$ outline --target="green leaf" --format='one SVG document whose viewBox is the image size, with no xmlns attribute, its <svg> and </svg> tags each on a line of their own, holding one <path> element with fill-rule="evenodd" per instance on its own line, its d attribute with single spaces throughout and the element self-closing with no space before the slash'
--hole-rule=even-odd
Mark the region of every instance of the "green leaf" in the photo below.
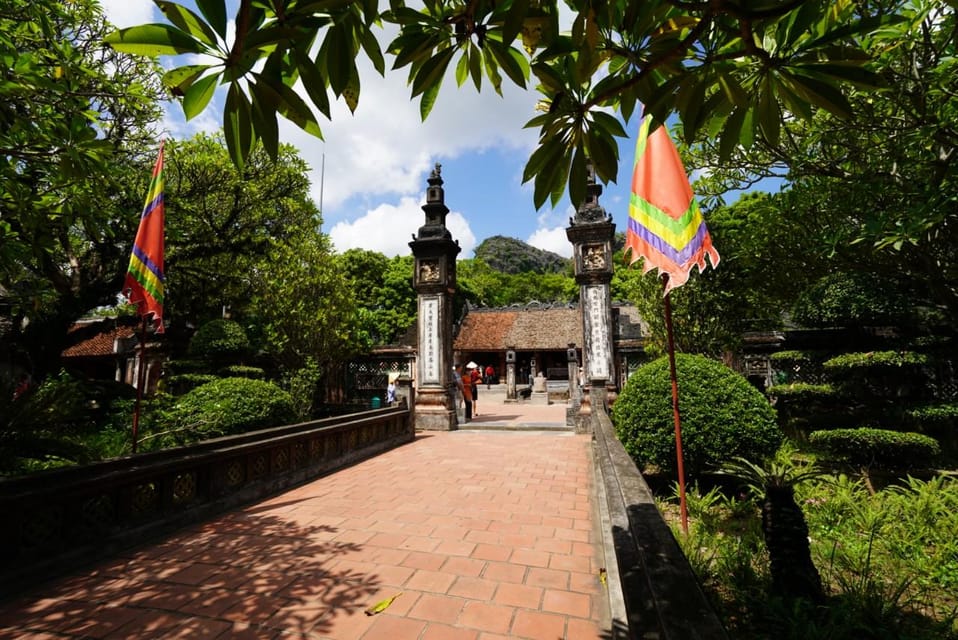
<svg viewBox="0 0 958 640">
<path fill-rule="evenodd" d="M 348 83 L 355 62 L 352 46 L 351 38 L 342 25 L 335 25 L 328 30 L 322 46 L 329 82 L 334 94 L 340 96 Z"/>
<path fill-rule="evenodd" d="M 482 74 L 482 55 L 480 50 L 471 43 L 470 44 L 468 52 L 469 60 L 469 69 L 474 85 L 478 91 L 481 90 Z"/>
<path fill-rule="evenodd" d="M 330 105 L 326 88 L 326 80 L 320 73 L 318 63 L 314 63 L 304 52 L 295 48 L 291 53 L 299 71 L 303 87 L 314 105 L 328 118 L 330 117 Z"/>
<path fill-rule="evenodd" d="M 503 23 L 502 30 L 502 41 L 506 44 L 512 43 L 523 28 L 523 24 L 529 11 L 530 0 L 513 0 Z"/>
<path fill-rule="evenodd" d="M 162 85 L 177 90 L 181 96 L 197 78 L 202 75 L 205 70 L 209 69 L 212 65 L 189 65 L 172 69 L 164 74 L 162 78 Z"/>
<path fill-rule="evenodd" d="M 213 48 L 217 47 L 217 37 L 215 32 L 198 16 L 184 6 L 165 0 L 153 0 L 169 21 L 184 31 Z"/>
<path fill-rule="evenodd" d="M 224 136 L 233 164 L 242 172 L 254 141 L 250 115 L 250 106 L 239 84 L 234 82 L 229 87 L 224 107 Z"/>
<path fill-rule="evenodd" d="M 264 81 L 258 80 L 250 84 L 252 97 L 252 122 L 262 141 L 264 148 L 273 160 L 277 159 L 279 146 L 279 136 L 276 112 L 281 97 Z"/>
<path fill-rule="evenodd" d="M 209 52 L 209 48 L 204 44 L 183 31 L 167 24 L 147 24 L 118 30 L 110 34 L 105 38 L 105 42 L 117 51 L 145 56 L 172 55 L 184 53 L 191 53 L 200 54 Z"/>
<path fill-rule="evenodd" d="M 587 193 L 587 186 L 588 178 L 586 153 L 580 148 L 574 151 L 570 172 L 569 183 L 569 190 L 570 198 L 573 208 L 578 209 L 585 200 Z"/>
<path fill-rule="evenodd" d="M 720 159 L 724 162 L 730 159 L 735 148 L 739 145 L 743 126 L 748 109 L 747 107 L 736 107 L 725 121 L 725 126 L 722 132 L 719 145 Z"/>
<path fill-rule="evenodd" d="M 837 116 L 846 119 L 852 116 L 852 107 L 839 89 L 827 83 L 812 78 L 788 74 L 783 69 L 780 75 L 782 82 L 788 82 L 788 86 L 800 97 L 812 104 L 823 108 Z"/>
<path fill-rule="evenodd" d="M 183 98 L 183 107 L 186 120 L 190 120 L 205 109 L 214 94 L 219 76 L 219 74 L 214 74 L 202 78 L 192 84 L 186 91 Z"/>
<path fill-rule="evenodd" d="M 425 121 L 434 106 L 437 99 L 441 84 L 441 82 L 428 87 L 423 93 L 420 102 L 420 113 L 422 121 Z"/>
<path fill-rule="evenodd" d="M 220 37 L 225 40 L 227 31 L 227 16 L 225 0 L 195 0 L 197 7 L 208 22 Z"/>
<path fill-rule="evenodd" d="M 460 57 L 456 67 L 455 74 L 457 86 L 461 87 L 469 76 L 469 56 L 470 50 L 467 48 Z"/>
<path fill-rule="evenodd" d="M 308 133 L 322 139 L 322 132 L 314 115 L 304 100 L 290 87 L 282 83 L 269 83 L 278 94 L 280 98 L 276 108 L 278 113 Z"/>
<path fill-rule="evenodd" d="M 373 64 L 374 67 L 380 75 L 385 75 L 385 61 L 378 41 L 372 31 L 368 29 L 363 29 L 361 33 L 361 44 L 367 56 Z"/>
<path fill-rule="evenodd" d="M 435 85 L 441 84 L 442 78 L 455 52 L 454 48 L 450 47 L 440 51 L 421 66 L 416 74 L 412 84 L 412 96 L 415 97 Z"/>
</svg>

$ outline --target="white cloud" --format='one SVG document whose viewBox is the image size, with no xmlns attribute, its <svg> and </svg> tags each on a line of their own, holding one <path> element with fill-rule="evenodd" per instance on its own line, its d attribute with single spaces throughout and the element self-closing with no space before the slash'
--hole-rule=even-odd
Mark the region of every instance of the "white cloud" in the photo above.
<svg viewBox="0 0 958 640">
<path fill-rule="evenodd" d="M 337 251 L 343 252 L 351 248 L 359 248 L 381 252 L 387 256 L 406 255 L 410 254 L 409 242 L 425 221 L 422 205 L 426 199 L 408 196 L 401 198 L 398 204 L 381 204 L 353 221 L 342 221 L 335 224 L 329 232 L 330 237 Z M 450 212 L 447 217 L 446 224 L 454 239 L 458 240 L 462 249 L 459 258 L 471 257 L 476 244 L 476 238 L 464 217 L 458 212 Z"/>
<path fill-rule="evenodd" d="M 123 28 L 155 21 L 153 10 L 155 6 L 151 0 L 100 0 L 100 4 L 107 19 L 118 28 Z"/>
<path fill-rule="evenodd" d="M 297 146 L 311 167 L 312 194 L 319 202 L 322 159 L 325 153 L 325 173 L 323 191 L 323 208 L 335 208 L 354 195 L 361 193 L 371 196 L 403 196 L 420 193 L 424 179 L 434 162 L 492 148 L 515 150 L 524 155 L 530 153 L 536 143 L 537 133 L 522 127 L 533 115 L 538 94 L 532 90 L 521 90 L 505 80 L 502 86 L 504 97 L 500 98 L 486 80 L 482 93 L 477 93 L 471 82 L 460 88 L 456 86 L 452 64 L 433 110 L 425 122 L 421 121 L 418 98 L 411 101 L 409 87 L 406 83 L 407 69 L 387 72 L 385 77 L 380 77 L 362 55 L 357 61 L 362 83 L 360 101 L 355 115 L 351 113 L 341 99 L 331 104 L 331 121 L 320 120 L 325 142 L 312 137 L 288 122 L 281 121 L 281 139 Z M 380 33 L 380 42 L 388 42 L 388 36 Z M 389 56 L 387 67 L 393 62 Z"/>
<path fill-rule="evenodd" d="M 525 241 L 530 245 L 545 250 L 550 251 L 567 258 L 572 256 L 572 246 L 567 237 L 565 225 L 549 228 L 539 228 Z"/>
</svg>

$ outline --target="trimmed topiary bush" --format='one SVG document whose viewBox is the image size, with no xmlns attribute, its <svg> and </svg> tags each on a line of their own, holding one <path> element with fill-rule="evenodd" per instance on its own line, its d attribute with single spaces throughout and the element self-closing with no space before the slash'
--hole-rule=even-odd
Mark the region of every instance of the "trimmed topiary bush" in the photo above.
<svg viewBox="0 0 958 640">
<path fill-rule="evenodd" d="M 206 323 L 199 328 L 190 341 L 189 352 L 191 356 L 213 360 L 238 359 L 250 353 L 250 343 L 243 327 L 235 321 L 223 319 L 217 319 Z"/>
<path fill-rule="evenodd" d="M 258 367 L 242 365 L 230 365 L 219 370 L 221 376 L 226 377 L 240 377 L 254 379 L 264 379 L 266 376 L 265 372 L 262 368 Z"/>
<path fill-rule="evenodd" d="M 896 469 L 927 466 L 940 452 L 938 442 L 933 438 L 917 433 L 868 428 L 816 431 L 810 434 L 809 441 L 828 455 L 845 462 L 866 466 L 873 466 Z"/>
<path fill-rule="evenodd" d="M 836 390 L 832 385 L 826 384 L 790 383 L 791 384 L 774 385 L 766 390 L 767 395 L 793 403 L 826 400 L 834 399 L 836 395 Z"/>
<path fill-rule="evenodd" d="M 206 438 L 234 434 L 292 423 L 295 418 L 291 398 L 288 393 L 272 383 L 244 378 L 222 378 L 203 385 L 191 391 L 179 399 L 173 409 L 171 416 L 176 428 L 185 429 L 201 438 Z"/>
<path fill-rule="evenodd" d="M 732 459 L 737 456 L 757 460 L 773 454 L 781 443 L 783 435 L 776 423 L 776 412 L 763 395 L 742 376 L 718 362 L 696 355 L 676 354 L 676 365 L 679 384 L 679 405 L 682 423 L 682 439 L 686 471 L 693 475 Z M 663 357 L 642 367 L 632 375 L 613 406 L 612 417 L 619 439 L 639 466 L 653 465 L 665 471 L 674 471 L 676 463 L 673 413 L 668 359 Z"/>
<path fill-rule="evenodd" d="M 915 352 L 881 351 L 873 351 L 862 353 L 846 353 L 827 360 L 823 364 L 824 369 L 831 375 L 845 377 L 860 374 L 864 374 L 870 371 L 874 372 L 891 371 L 905 367 L 918 367 L 926 365 L 929 360 L 927 355 Z"/>
<path fill-rule="evenodd" d="M 200 386 L 218 379 L 221 377 L 214 374 L 200 373 L 183 373 L 166 376 L 163 383 L 166 391 L 173 395 L 182 395 Z"/>
</svg>

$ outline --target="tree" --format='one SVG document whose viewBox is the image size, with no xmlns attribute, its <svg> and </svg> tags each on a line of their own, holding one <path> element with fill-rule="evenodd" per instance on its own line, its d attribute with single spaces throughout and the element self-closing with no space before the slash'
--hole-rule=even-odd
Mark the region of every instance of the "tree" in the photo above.
<svg viewBox="0 0 958 640">
<path fill-rule="evenodd" d="M 254 288 L 253 274 L 273 257 L 276 243 L 293 243 L 320 234 L 321 217 L 310 196 L 306 163 L 292 146 L 282 144 L 274 161 L 261 150 L 252 154 L 240 172 L 232 165 L 221 137 L 200 133 L 188 141 L 168 143 L 166 174 L 166 239 L 167 317 L 176 324 L 199 323 L 222 316 L 223 307 L 228 307 L 234 315 L 242 315 Z"/>
<path fill-rule="evenodd" d="M 330 249 L 328 238 L 317 233 L 292 242 L 274 241 L 268 257 L 251 276 L 253 296 L 248 310 L 262 327 L 265 340 L 264 350 L 275 357 L 283 368 L 290 371 L 302 368 L 312 360 L 323 374 L 347 361 L 366 346 L 357 339 L 356 303 L 340 263 Z"/>
<path fill-rule="evenodd" d="M 863 42 L 887 88 L 879 92 L 850 92 L 851 115 L 843 120 L 823 112 L 808 120 L 789 122 L 777 142 L 757 141 L 750 151 L 738 150 L 730 163 L 722 160 L 719 148 L 707 140 L 696 154 L 691 166 L 702 167 L 708 178 L 700 183 L 714 194 L 749 184 L 768 174 L 768 166 L 788 180 L 788 197 L 781 202 L 795 219 L 802 219 L 823 254 L 832 256 L 844 269 L 871 272 L 884 280 L 901 281 L 916 304 L 930 303 L 946 309 L 953 325 L 958 321 L 958 265 L 953 248 L 958 240 L 958 217 L 955 206 L 958 195 L 958 130 L 955 125 L 958 108 L 958 77 L 955 73 L 958 29 L 953 5 L 923 1 L 911 4 L 901 13 L 906 19 L 874 33 Z"/>
<path fill-rule="evenodd" d="M 69 324 L 92 307 L 113 303 L 121 285 L 156 148 L 153 127 L 161 115 L 157 104 L 162 94 L 154 63 L 101 46 L 104 36 L 113 28 L 104 21 L 97 3 L 90 0 L 70 2 L 12 0 L 0 8 L 0 54 L 4 61 L 4 81 L 0 86 L 0 302 L 11 321 L 13 343 L 21 351 L 13 357 L 24 361 L 38 379 L 57 368 Z"/>
<path fill-rule="evenodd" d="M 498 92 L 504 77 L 523 88 L 534 73 L 543 111 L 526 125 L 540 129 L 540 142 L 527 164 L 524 179 L 534 182 L 534 203 L 558 202 L 567 186 L 575 206 L 585 198 L 588 159 L 603 182 L 617 176 L 617 138 L 626 136 L 620 120 L 607 113 L 611 107 L 627 121 L 639 102 L 661 122 L 678 111 L 687 141 L 703 131 L 720 138 L 726 157 L 738 144 L 751 145 L 759 138 L 777 144 L 784 120 L 812 117 L 816 107 L 844 117 L 852 111 L 843 92 L 850 84 L 867 87 L 879 86 L 881 78 L 866 68 L 862 37 L 893 21 L 903 4 L 810 1 L 741 3 L 731 0 L 700 2 L 614 0 L 604 3 L 572 2 L 573 24 L 571 34 L 558 35 L 558 2 L 432 1 L 415 10 L 400 0 L 392 0 L 388 10 L 380 13 L 377 2 L 339 2 L 295 0 L 241 1 L 234 16 L 235 34 L 228 42 L 226 6 L 222 0 L 198 0 L 199 15 L 174 2 L 158 2 L 172 24 L 144 25 L 114 32 L 107 41 L 119 50 L 148 55 L 199 54 L 219 60 L 216 64 L 191 64 L 168 71 L 163 82 L 181 97 L 187 118 L 204 110 L 218 83 L 228 84 L 223 126 L 234 163 L 242 165 L 258 139 L 273 156 L 278 148 L 277 114 L 318 136 L 322 133 L 312 109 L 291 87 L 299 80 L 315 108 L 329 118 L 329 91 L 355 111 L 361 88 L 356 59 L 362 50 L 381 74 L 386 63 L 372 29 L 383 20 L 398 25 L 399 33 L 388 47 L 396 69 L 409 68 L 409 84 L 425 118 L 435 103 L 447 69 L 454 68 L 458 85 L 471 81 L 480 90 L 484 76 Z"/>
<path fill-rule="evenodd" d="M 695 272 L 686 284 L 671 291 L 676 347 L 680 351 L 718 356 L 739 346 L 745 331 L 777 329 L 804 289 L 819 276 L 830 271 L 830 262 L 821 258 L 817 245 L 811 240 L 804 220 L 792 217 L 782 204 L 783 198 L 756 193 L 744 196 L 732 206 L 719 208 L 705 215 L 714 243 L 722 258 L 719 267 L 701 274 Z M 666 347 L 662 285 L 657 272 L 639 276 L 641 262 L 632 268 L 616 270 L 612 283 L 613 297 L 632 299 L 650 328 L 650 343 L 654 350 L 664 354 Z"/>
</svg>

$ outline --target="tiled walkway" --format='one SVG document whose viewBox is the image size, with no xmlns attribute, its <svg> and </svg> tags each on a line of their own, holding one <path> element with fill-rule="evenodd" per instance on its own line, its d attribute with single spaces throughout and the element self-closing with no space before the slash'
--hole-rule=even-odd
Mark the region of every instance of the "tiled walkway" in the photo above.
<svg viewBox="0 0 958 640">
<path fill-rule="evenodd" d="M 166 540 L 135 549 L 110 562 L 45 585 L 0 604 L 0 638 L 278 638 L 420 640 L 517 638 L 590 640 L 607 637 L 608 602 L 598 574 L 603 562 L 595 527 L 590 437 L 566 433 L 462 432 L 420 434 L 414 442 L 262 502 L 186 529 Z M 374 616 L 363 613 L 371 605 L 400 593 L 389 607 Z"/>
</svg>

